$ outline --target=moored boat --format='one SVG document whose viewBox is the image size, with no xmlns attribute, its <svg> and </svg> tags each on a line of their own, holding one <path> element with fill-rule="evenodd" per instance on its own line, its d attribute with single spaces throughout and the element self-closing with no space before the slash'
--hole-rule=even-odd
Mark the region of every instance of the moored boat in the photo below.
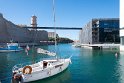
<svg viewBox="0 0 124 83">
<path fill-rule="evenodd" d="M 38 80 L 53 76 L 54 75 L 55 75 L 65 70 L 68 66 L 71 61 L 71 60 L 70 58 L 72 57 L 65 59 L 51 59 L 40 61 L 37 63 L 31 65 L 27 65 L 23 67 L 18 67 L 17 65 L 13 67 L 12 73 L 13 71 L 13 76 L 12 80 L 13 82 L 11 83 L 14 83 L 14 81 L 23 83 L 25 82 L 29 82 Z M 20 66 L 22 66 L 21 64 Z"/>
<path fill-rule="evenodd" d="M 81 47 L 81 44 L 76 43 L 71 46 L 77 47 Z"/>
<path fill-rule="evenodd" d="M 19 51 L 23 50 L 23 48 L 22 48 L 17 44 L 19 43 L 7 43 L 6 46 L 0 47 L 0 52 L 6 52 Z"/>
<path fill-rule="evenodd" d="M 37 49 L 37 53 L 41 54 L 45 54 L 51 56 L 56 56 L 56 53 L 52 52 L 39 48 Z"/>
</svg>

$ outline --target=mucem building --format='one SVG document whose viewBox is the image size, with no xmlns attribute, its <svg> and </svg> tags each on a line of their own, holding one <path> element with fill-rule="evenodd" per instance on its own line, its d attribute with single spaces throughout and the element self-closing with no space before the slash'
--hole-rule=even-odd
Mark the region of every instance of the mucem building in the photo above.
<svg viewBox="0 0 124 83">
<path fill-rule="evenodd" d="M 81 44 L 96 44 L 111 43 L 120 43 L 119 32 L 119 18 L 102 18 L 96 19 L 98 18 L 94 19 L 93 19 L 88 23 L 84 26 L 80 32 L 79 36 L 79 40 Z"/>
</svg>

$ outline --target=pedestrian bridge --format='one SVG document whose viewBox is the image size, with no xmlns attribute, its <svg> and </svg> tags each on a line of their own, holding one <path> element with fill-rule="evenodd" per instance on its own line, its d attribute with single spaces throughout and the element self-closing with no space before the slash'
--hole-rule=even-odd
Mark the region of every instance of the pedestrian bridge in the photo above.
<svg viewBox="0 0 124 83">
<path fill-rule="evenodd" d="M 34 29 L 53 29 L 66 30 L 82 30 L 82 28 L 76 27 L 24 27 L 22 28 Z"/>
</svg>

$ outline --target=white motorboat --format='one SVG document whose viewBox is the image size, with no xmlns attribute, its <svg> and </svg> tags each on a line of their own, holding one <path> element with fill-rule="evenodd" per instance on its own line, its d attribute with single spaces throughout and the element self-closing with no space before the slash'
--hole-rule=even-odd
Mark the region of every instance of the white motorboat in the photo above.
<svg viewBox="0 0 124 83">
<path fill-rule="evenodd" d="M 71 46 L 76 47 L 81 47 L 81 44 L 79 43 L 75 43 Z"/>
<path fill-rule="evenodd" d="M 39 53 L 44 54 L 51 56 L 56 56 L 56 53 L 48 51 L 49 50 L 43 50 L 45 49 L 38 48 L 37 51 L 37 53 L 41 54 Z"/>
</svg>

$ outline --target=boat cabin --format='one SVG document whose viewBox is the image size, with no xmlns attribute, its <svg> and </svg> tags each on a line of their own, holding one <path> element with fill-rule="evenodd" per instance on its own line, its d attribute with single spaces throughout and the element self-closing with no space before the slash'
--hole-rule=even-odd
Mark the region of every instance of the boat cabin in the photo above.
<svg viewBox="0 0 124 83">
<path fill-rule="evenodd" d="M 47 67 L 48 63 L 47 61 L 43 61 L 43 69 Z"/>
</svg>

